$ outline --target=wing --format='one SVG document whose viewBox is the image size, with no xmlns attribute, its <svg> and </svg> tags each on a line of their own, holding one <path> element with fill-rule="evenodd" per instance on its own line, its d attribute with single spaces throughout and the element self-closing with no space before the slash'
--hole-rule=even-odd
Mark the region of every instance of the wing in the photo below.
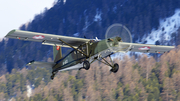
<svg viewBox="0 0 180 101">
<path fill-rule="evenodd" d="M 41 42 L 43 44 L 47 45 L 51 45 L 55 46 L 56 45 L 64 47 L 69 47 L 69 46 L 62 43 L 59 39 L 60 39 L 71 45 L 75 47 L 77 47 L 82 44 L 86 42 L 90 41 L 90 39 L 79 38 L 66 36 L 57 35 L 49 34 L 40 33 L 27 31 L 17 30 L 13 30 L 9 32 L 6 36 L 8 38 L 12 38 L 22 40 L 30 41 Z"/>
<path fill-rule="evenodd" d="M 157 45 L 143 44 L 133 43 L 129 43 L 121 42 L 121 45 L 124 46 L 130 46 L 129 49 L 129 51 L 136 52 L 152 53 L 164 53 L 171 50 L 172 49 L 176 47 L 174 46 L 167 46 Z"/>
</svg>

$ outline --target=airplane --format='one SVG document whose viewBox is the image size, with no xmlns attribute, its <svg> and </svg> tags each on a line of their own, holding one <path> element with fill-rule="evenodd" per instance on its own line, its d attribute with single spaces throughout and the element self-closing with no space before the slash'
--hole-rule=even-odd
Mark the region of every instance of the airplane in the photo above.
<svg viewBox="0 0 180 101">
<path fill-rule="evenodd" d="M 45 62 L 31 61 L 26 65 L 30 66 L 51 67 L 52 69 L 52 73 L 51 78 L 53 81 L 55 74 L 59 71 L 72 70 L 77 69 L 81 70 L 82 69 L 89 70 L 90 66 L 94 61 L 98 61 L 112 68 L 109 70 L 114 73 L 118 72 L 119 66 L 117 63 L 113 63 L 113 61 L 111 58 L 111 55 L 118 52 L 126 52 L 130 51 L 133 52 L 154 53 L 164 53 L 171 50 L 172 49 L 176 47 L 174 46 L 167 46 L 157 45 L 143 44 L 127 42 L 122 41 L 127 37 L 121 36 L 114 36 L 103 40 L 93 39 L 80 38 L 67 36 L 49 34 L 33 32 L 14 29 L 9 32 L 5 37 L 28 41 L 31 41 L 40 42 L 45 45 L 52 45 L 53 47 L 53 52 L 54 62 Z M 61 48 L 64 47 L 68 47 L 73 49 L 68 54 L 63 57 Z M 105 59 L 106 57 L 110 57 L 110 62 L 109 62 Z"/>
</svg>

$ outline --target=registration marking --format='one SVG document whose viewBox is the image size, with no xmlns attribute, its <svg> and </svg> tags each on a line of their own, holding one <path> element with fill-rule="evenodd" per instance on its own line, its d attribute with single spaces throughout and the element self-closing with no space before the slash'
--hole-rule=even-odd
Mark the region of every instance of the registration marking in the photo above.
<svg viewBox="0 0 180 101">
<path fill-rule="evenodd" d="M 141 50 L 148 50 L 152 47 L 146 46 L 144 46 L 137 49 Z"/>
<path fill-rule="evenodd" d="M 44 39 L 46 37 L 42 35 L 37 35 L 32 37 L 34 39 Z"/>
</svg>

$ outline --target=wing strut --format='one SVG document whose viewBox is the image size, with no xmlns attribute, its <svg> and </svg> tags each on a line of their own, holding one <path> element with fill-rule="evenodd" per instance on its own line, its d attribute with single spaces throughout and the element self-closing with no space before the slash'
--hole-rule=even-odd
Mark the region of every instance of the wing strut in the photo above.
<svg viewBox="0 0 180 101">
<path fill-rule="evenodd" d="M 88 58 L 89 56 L 80 50 L 67 43 L 59 38 L 60 41 L 65 44 L 78 51 Z"/>
<path fill-rule="evenodd" d="M 91 63 L 95 61 L 96 60 L 97 60 L 102 63 L 113 68 L 114 64 L 110 56 L 111 55 L 107 56 L 110 58 L 110 62 L 112 63 L 110 63 L 105 59 L 99 55 L 99 59 L 100 58 L 99 60 L 98 57 L 95 57 L 93 61 Z M 104 62 L 100 60 L 101 59 L 105 61 Z"/>
<path fill-rule="evenodd" d="M 111 64 L 106 60 L 102 57 L 100 56 L 98 56 L 105 61 L 106 62 L 104 62 L 99 59 L 98 58 L 98 57 L 95 57 L 93 61 L 95 60 L 99 60 L 98 61 L 105 64 L 106 65 L 111 67 L 110 71 L 116 73 L 118 71 L 119 67 L 120 66 L 116 63 L 114 64 L 110 56 L 111 55 L 108 56 L 110 59 Z"/>
</svg>

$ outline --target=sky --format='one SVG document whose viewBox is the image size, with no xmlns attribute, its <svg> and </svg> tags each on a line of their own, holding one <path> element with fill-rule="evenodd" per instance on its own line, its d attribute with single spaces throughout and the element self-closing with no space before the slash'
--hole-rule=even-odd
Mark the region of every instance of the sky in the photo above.
<svg viewBox="0 0 180 101">
<path fill-rule="evenodd" d="M 20 26 L 32 20 L 33 20 L 34 16 L 38 14 L 39 14 L 44 11 L 45 7 L 50 8 L 52 7 L 55 0 L 0 0 L 0 38 L 3 38 L 10 30 L 15 29 L 19 29 Z"/>
</svg>

